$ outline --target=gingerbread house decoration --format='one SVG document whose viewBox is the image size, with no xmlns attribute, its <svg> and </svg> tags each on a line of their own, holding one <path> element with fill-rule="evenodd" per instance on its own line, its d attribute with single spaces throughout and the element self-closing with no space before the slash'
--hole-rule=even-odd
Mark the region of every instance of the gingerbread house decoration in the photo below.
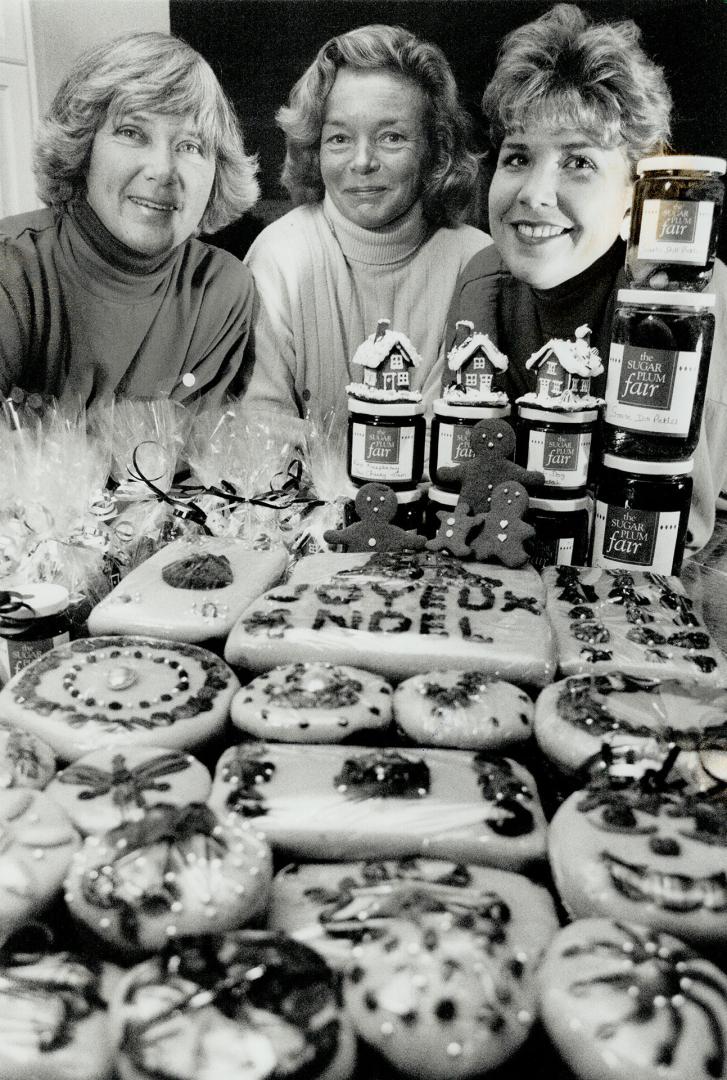
<svg viewBox="0 0 727 1080">
<path fill-rule="evenodd" d="M 353 357 L 353 363 L 363 366 L 363 387 L 368 390 L 391 392 L 397 393 L 410 391 L 410 370 L 419 366 L 423 360 L 405 334 L 390 329 L 390 319 L 380 319 L 374 334 L 370 335 L 359 347 Z"/>
<path fill-rule="evenodd" d="M 590 384 L 593 377 L 602 373 L 604 369 L 598 350 L 590 345 L 590 328 L 584 324 L 576 329 L 574 340 L 551 339 L 540 349 L 531 355 L 525 366 L 536 373 L 537 397 L 547 399 L 567 397 L 576 398 L 587 397 L 590 393 Z"/>
<path fill-rule="evenodd" d="M 490 339 L 486 333 L 475 333 L 473 322 L 462 320 L 456 323 L 457 334 L 454 345 L 447 356 L 447 367 L 455 375 L 451 385 L 464 392 L 480 395 L 493 392 L 493 381 L 498 374 L 508 369 L 508 359 Z"/>
</svg>

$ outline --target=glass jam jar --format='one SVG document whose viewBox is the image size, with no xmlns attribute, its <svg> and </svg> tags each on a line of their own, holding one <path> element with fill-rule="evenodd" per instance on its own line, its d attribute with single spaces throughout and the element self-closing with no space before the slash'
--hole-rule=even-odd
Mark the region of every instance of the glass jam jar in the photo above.
<svg viewBox="0 0 727 1080">
<path fill-rule="evenodd" d="M 626 459 L 605 453 L 597 487 L 591 563 L 595 566 L 618 569 L 648 570 L 666 574 L 678 574 L 682 563 L 692 491 L 692 461 L 642 461 Z"/>
<path fill-rule="evenodd" d="M 348 406 L 349 412 L 347 452 L 347 466 L 350 479 L 359 486 L 374 481 L 385 483 L 395 490 L 415 487 L 422 478 L 426 432 L 423 402 L 400 402 L 386 403 L 349 398 Z"/>
<path fill-rule="evenodd" d="M 693 454 L 699 438 L 715 323 L 713 294 L 664 292 L 647 290 L 619 290 L 613 321 L 605 397 L 606 401 L 603 430 L 604 450 L 624 457 L 654 460 L 684 460 Z"/>
<path fill-rule="evenodd" d="M 727 166 L 725 159 L 688 155 L 646 157 L 639 161 L 637 167 L 638 178 L 634 188 L 630 233 L 626 257 L 626 272 L 636 286 L 647 286 L 665 290 L 702 290 L 708 285 L 713 271 L 724 192 L 722 177 Z"/>
<path fill-rule="evenodd" d="M 7 591 L 0 591 L 0 687 L 15 674 L 45 652 L 70 640 L 71 623 L 68 616 L 69 594 L 65 587 L 49 583 L 37 583 L 26 586 L 20 585 Z"/>
<path fill-rule="evenodd" d="M 543 486 L 531 489 L 538 495 L 557 497 L 562 492 L 567 498 L 583 492 L 587 485 L 593 438 L 598 418 L 598 409 L 594 408 L 576 411 L 546 410 L 530 405 L 518 404 L 515 461 L 528 469 L 542 472 L 545 478 Z"/>
<path fill-rule="evenodd" d="M 526 544 L 532 565 L 539 570 L 548 565 L 572 565 L 583 566 L 587 564 L 593 503 L 591 496 L 586 495 L 573 499 L 550 499 L 530 497 L 526 520 L 535 528 L 535 536 Z"/>
<path fill-rule="evenodd" d="M 494 406 L 483 406 L 452 404 L 440 398 L 433 402 L 432 411 L 429 468 L 429 474 L 434 484 L 447 489 L 454 487 L 439 472 L 440 467 L 444 468 L 463 463 L 474 456 L 470 444 L 470 430 L 479 420 L 486 419 L 508 418 L 510 414 L 510 405 Z"/>
</svg>

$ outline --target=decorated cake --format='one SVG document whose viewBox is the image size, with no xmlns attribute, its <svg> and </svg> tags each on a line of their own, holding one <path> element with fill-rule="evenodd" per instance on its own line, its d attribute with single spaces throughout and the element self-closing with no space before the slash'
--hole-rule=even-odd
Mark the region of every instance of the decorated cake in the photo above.
<svg viewBox="0 0 727 1080">
<path fill-rule="evenodd" d="M 626 571 L 561 566 L 543 568 L 543 579 L 547 595 L 547 609 L 556 638 L 559 671 L 565 675 L 592 672 L 599 674 L 618 672 L 631 676 L 666 679 L 683 679 L 717 687 L 727 686 L 727 663 L 700 619 L 678 578 L 645 571 Z"/>
<path fill-rule="evenodd" d="M 536 863 L 544 855 L 545 821 L 533 779 L 523 767 L 509 759 L 454 750 L 411 750 L 324 745 L 306 747 L 302 774 L 300 750 L 294 746 L 253 743 L 229 747 L 218 760 L 209 803 L 220 814 L 230 811 L 253 822 L 275 847 L 297 857 L 319 860 L 420 856 L 517 869 Z"/>
<path fill-rule="evenodd" d="M 80 639 L 47 652 L 16 674 L 0 692 L 0 711 L 17 726 L 45 740 L 62 760 L 74 760 L 100 747 L 117 747 L 139 744 L 185 749 L 202 744 L 222 729 L 228 716 L 230 702 L 240 683 L 231 669 L 215 655 L 197 646 L 167 640 L 122 635 Z"/>
<path fill-rule="evenodd" d="M 355 945 L 377 939 L 404 920 L 444 932 L 451 928 L 468 929 L 489 952 L 509 950 L 523 968 L 533 968 L 558 925 L 554 904 L 546 889 L 517 873 L 438 860 L 409 858 L 396 860 L 371 860 L 355 863 L 293 863 L 284 868 L 274 877 L 268 923 L 318 950 L 336 968 L 349 962 Z"/>
<path fill-rule="evenodd" d="M 189 536 L 168 544 L 132 570 L 91 612 L 87 621 L 91 634 L 144 634 L 195 643 L 226 636 L 237 617 L 257 596 L 279 579 L 288 561 L 285 550 L 253 551 L 245 541 L 222 537 Z"/>
<path fill-rule="evenodd" d="M 444 667 L 479 671 L 520 683 L 544 685 L 554 672 L 550 628 L 544 616 L 544 593 L 539 575 L 531 568 L 514 569 L 467 562 L 442 554 L 397 552 L 376 554 L 322 554 L 300 559 L 286 584 L 268 592 L 248 608 L 232 629 L 224 650 L 228 663 L 258 672 L 295 660 L 306 662 L 320 660 L 366 668 L 394 681 Z"/>
</svg>

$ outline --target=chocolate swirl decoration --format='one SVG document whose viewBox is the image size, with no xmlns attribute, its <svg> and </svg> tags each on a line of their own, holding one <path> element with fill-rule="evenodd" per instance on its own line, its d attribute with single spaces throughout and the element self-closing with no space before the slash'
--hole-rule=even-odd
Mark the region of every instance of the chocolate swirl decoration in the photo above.
<svg viewBox="0 0 727 1080">
<path fill-rule="evenodd" d="M 225 783 L 231 785 L 232 789 L 225 800 L 226 809 L 233 811 L 245 818 L 264 816 L 268 812 L 263 793 L 258 790 L 258 786 L 270 782 L 276 770 L 275 764 L 263 757 L 267 749 L 263 746 L 253 746 L 237 745 L 222 763 L 222 778 Z"/>
<path fill-rule="evenodd" d="M 473 757 L 473 765 L 483 797 L 494 804 L 506 816 L 487 817 L 487 825 L 498 835 L 517 837 L 532 832 L 535 826 L 532 812 L 525 804 L 525 800 L 532 800 L 533 795 L 529 788 L 517 778 L 507 759 L 499 759 L 480 750 Z"/>
<path fill-rule="evenodd" d="M 404 798 L 413 799 L 427 797 L 430 789 L 430 771 L 424 760 L 411 757 L 392 749 L 381 749 L 346 759 L 340 772 L 333 781 L 337 791 L 352 799 L 387 798 Z"/>
</svg>

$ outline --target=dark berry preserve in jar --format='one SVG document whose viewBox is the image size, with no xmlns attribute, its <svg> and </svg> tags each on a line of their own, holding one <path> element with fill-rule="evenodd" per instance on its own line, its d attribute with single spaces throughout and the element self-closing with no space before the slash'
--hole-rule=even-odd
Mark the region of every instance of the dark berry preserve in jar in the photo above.
<svg viewBox="0 0 727 1080">
<path fill-rule="evenodd" d="M 606 451 L 623 457 L 653 460 L 684 460 L 693 454 L 699 438 L 715 323 L 714 311 L 715 297 L 710 293 L 681 293 L 644 290 L 619 290 L 613 323 L 608 368 L 602 445 Z"/>
<path fill-rule="evenodd" d="M 470 442 L 470 430 L 480 419 L 507 418 L 510 414 L 510 405 L 482 406 L 449 403 L 443 399 L 438 399 L 433 403 L 432 412 L 429 469 L 430 477 L 434 484 L 448 489 L 454 486 L 441 475 L 440 468 L 446 468 L 466 462 L 474 457 Z"/>
<path fill-rule="evenodd" d="M 723 176 L 727 164 L 724 159 L 689 155 L 674 155 L 643 158 L 637 165 L 638 179 L 634 188 L 630 234 L 626 257 L 626 271 L 636 287 L 650 287 L 666 290 L 704 290 L 712 277 L 724 191 Z"/>
<path fill-rule="evenodd" d="M 692 491 L 692 461 L 634 461 L 605 453 L 597 487 L 591 563 L 595 566 L 617 569 L 648 570 L 664 574 L 678 574 L 682 563 Z"/>
<path fill-rule="evenodd" d="M 545 410 L 532 405 L 518 404 L 515 461 L 527 469 L 543 472 L 544 484 L 531 490 L 544 497 L 573 496 L 584 493 L 588 480 L 593 438 L 599 411 L 594 408 L 575 411 L 565 410 Z"/>
<path fill-rule="evenodd" d="M 381 482 L 396 490 L 416 487 L 423 475 L 426 426 L 423 403 L 402 402 L 384 403 L 350 398 L 348 404 L 349 411 L 347 461 L 349 475 L 354 484 L 361 485 L 371 482 Z"/>
<path fill-rule="evenodd" d="M 592 509 L 592 498 L 585 495 L 574 499 L 562 499 L 530 498 L 526 519 L 535 529 L 535 536 L 525 543 L 532 565 L 539 570 L 548 565 L 586 565 L 588 558 Z"/>
<path fill-rule="evenodd" d="M 7 591 L 0 591 L 0 686 L 38 657 L 57 646 L 69 642 L 71 634 L 71 624 L 68 616 L 69 594 L 65 586 L 49 583 L 35 583 Z"/>
</svg>

